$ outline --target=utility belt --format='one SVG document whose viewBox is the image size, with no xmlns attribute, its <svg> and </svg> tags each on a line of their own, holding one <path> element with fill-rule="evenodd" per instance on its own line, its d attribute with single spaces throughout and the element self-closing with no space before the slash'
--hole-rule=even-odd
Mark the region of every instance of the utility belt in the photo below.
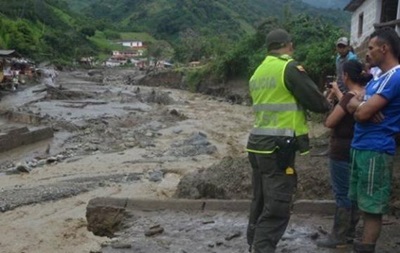
<svg viewBox="0 0 400 253">
<path fill-rule="evenodd" d="M 309 152 L 309 141 L 308 134 L 305 134 L 297 136 L 270 136 L 258 135 L 251 133 L 249 139 L 246 150 L 251 153 L 262 154 L 270 154 L 276 156 L 276 159 L 278 167 L 283 170 L 290 166 L 294 166 L 294 159 L 297 151 L 299 151 L 301 156 Z"/>
</svg>

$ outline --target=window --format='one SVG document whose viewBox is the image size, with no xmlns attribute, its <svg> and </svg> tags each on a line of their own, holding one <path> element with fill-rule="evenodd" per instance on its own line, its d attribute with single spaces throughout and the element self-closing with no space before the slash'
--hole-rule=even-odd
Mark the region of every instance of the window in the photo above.
<svg viewBox="0 0 400 253">
<path fill-rule="evenodd" d="M 387 22 L 394 20 L 396 20 L 397 16 L 398 2 L 398 0 L 382 0 L 382 5 L 380 22 L 382 23 Z"/>
<path fill-rule="evenodd" d="M 363 32 L 364 15 L 364 14 L 365 13 L 360 13 L 358 20 L 358 37 L 362 36 Z"/>
</svg>

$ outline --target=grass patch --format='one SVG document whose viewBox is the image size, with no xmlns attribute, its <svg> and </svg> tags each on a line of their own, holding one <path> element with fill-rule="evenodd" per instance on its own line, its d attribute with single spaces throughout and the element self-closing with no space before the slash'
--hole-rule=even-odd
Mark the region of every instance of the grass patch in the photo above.
<svg viewBox="0 0 400 253">
<path fill-rule="evenodd" d="M 192 92 L 196 92 L 200 84 L 205 78 L 205 77 L 209 75 L 209 70 L 207 67 L 203 66 L 199 67 L 193 68 L 185 68 L 184 70 L 186 78 L 185 79 L 188 86 L 188 90 Z"/>
<path fill-rule="evenodd" d="M 124 40 L 133 40 L 140 41 L 153 42 L 157 41 L 149 34 L 144 32 L 123 32 L 125 33 L 120 33 L 121 39 Z"/>
</svg>

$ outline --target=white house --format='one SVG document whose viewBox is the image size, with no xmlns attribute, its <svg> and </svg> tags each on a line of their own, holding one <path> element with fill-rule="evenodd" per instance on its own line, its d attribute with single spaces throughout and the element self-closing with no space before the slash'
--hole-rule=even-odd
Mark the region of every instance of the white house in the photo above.
<svg viewBox="0 0 400 253">
<path fill-rule="evenodd" d="M 107 67 L 115 67 L 122 66 L 127 63 L 127 60 L 121 60 L 109 59 L 103 64 Z"/>
<path fill-rule="evenodd" d="M 141 41 L 123 41 L 121 42 L 120 42 L 123 46 L 128 47 L 135 48 L 139 48 L 143 47 L 143 42 Z"/>
<path fill-rule="evenodd" d="M 400 30 L 400 0 L 351 0 L 349 4 L 343 9 L 352 12 L 351 25 L 351 33 L 350 37 L 351 45 L 356 49 L 362 47 L 361 51 L 365 50 L 366 45 L 365 44 L 368 37 L 376 28 L 390 26 L 394 28 L 399 32 Z"/>
</svg>

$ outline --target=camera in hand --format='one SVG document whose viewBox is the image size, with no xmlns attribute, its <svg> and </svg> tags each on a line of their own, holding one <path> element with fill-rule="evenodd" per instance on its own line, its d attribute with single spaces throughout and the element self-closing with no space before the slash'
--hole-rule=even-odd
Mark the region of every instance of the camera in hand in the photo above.
<svg viewBox="0 0 400 253">
<path fill-rule="evenodd" d="M 327 76 L 326 77 L 326 85 L 325 83 L 326 88 L 331 89 L 332 87 L 332 81 L 333 83 L 336 79 L 336 76 L 329 75 Z"/>
</svg>

